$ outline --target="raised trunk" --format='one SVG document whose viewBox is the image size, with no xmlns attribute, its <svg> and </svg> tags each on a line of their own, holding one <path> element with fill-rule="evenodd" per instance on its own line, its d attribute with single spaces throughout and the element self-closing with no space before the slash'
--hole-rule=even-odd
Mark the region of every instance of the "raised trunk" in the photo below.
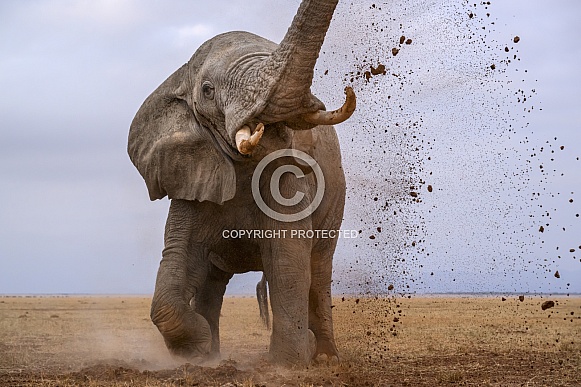
<svg viewBox="0 0 581 387">
<path fill-rule="evenodd" d="M 271 55 L 264 68 L 264 75 L 275 79 L 274 87 L 262 115 L 267 120 L 299 114 L 313 112 L 324 108 L 323 104 L 311 94 L 310 89 L 312 83 L 315 65 L 338 0 L 304 0 L 301 5 L 286 35 L 275 52 Z"/>
</svg>

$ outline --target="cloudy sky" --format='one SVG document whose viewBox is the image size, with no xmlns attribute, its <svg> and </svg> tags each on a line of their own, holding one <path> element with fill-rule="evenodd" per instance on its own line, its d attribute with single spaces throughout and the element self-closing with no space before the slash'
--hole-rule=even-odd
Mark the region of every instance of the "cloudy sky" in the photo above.
<svg viewBox="0 0 581 387">
<path fill-rule="evenodd" d="M 300 0 L 216 0 L 210 3 L 197 1 L 68 0 L 0 1 L 0 293 L 151 293 L 162 247 L 163 229 L 169 201 L 150 202 L 143 181 L 125 154 L 129 124 L 144 99 L 170 74 L 187 61 L 201 43 L 219 33 L 232 30 L 250 31 L 280 42 L 299 4 Z M 420 210 L 431 210 L 421 217 L 431 254 L 417 257 L 413 267 L 397 266 L 394 270 L 416 269 L 414 284 L 425 291 L 581 291 L 581 221 L 575 218 L 581 207 L 581 163 L 574 158 L 581 156 L 581 111 L 578 107 L 580 94 L 581 32 L 577 19 L 581 9 L 579 1 L 534 2 L 513 0 L 493 3 L 489 10 L 478 8 L 478 17 L 486 19 L 488 10 L 495 22 L 488 37 L 495 47 L 519 34 L 519 65 L 510 67 L 478 98 L 463 100 L 464 105 L 479 102 L 497 89 L 503 96 L 520 93 L 522 78 L 526 77 L 526 96 L 533 95 L 537 111 L 521 113 L 524 106 L 498 99 L 494 121 L 486 115 L 470 114 L 470 127 L 514 124 L 519 130 L 504 144 L 497 135 L 507 130 L 495 128 L 494 147 L 512 149 L 498 154 L 508 158 L 492 174 L 518 171 L 530 164 L 530 172 L 513 177 L 519 183 L 483 183 L 488 190 L 475 203 L 457 202 L 466 186 L 449 184 L 455 173 L 475 174 L 457 154 L 434 149 L 434 155 L 454 162 L 437 164 L 433 180 L 448 189 L 431 196 Z M 317 69 L 334 62 L 329 78 L 314 86 L 331 105 L 340 99 L 327 98 L 332 89 L 342 90 L 343 74 L 353 70 L 352 53 L 370 52 L 365 42 L 387 41 L 380 29 L 362 29 L 364 23 L 405 24 L 415 39 L 407 60 L 393 67 L 422 62 L 423 70 L 453 68 L 463 61 L 446 42 L 453 40 L 449 28 L 434 34 L 430 23 L 447 24 L 433 17 L 448 12 L 444 1 L 362 1 L 359 10 L 345 1 L 340 4 Z M 422 114 L 432 134 L 456 143 L 448 149 L 458 153 L 462 139 L 449 136 L 435 124 L 452 109 L 440 93 L 428 94 Z M 378 255 L 373 243 L 342 242 L 337 259 L 338 276 L 348 276 L 357 260 Z M 490 213 L 463 211 L 467 223 L 478 240 L 476 248 L 464 246 L 466 230 L 461 227 L 446 229 L 443 224 L 462 224 L 448 208 L 487 209 Z M 536 217 L 554 209 L 559 211 L 548 220 L 537 218 L 531 227 L 538 230 L 540 224 L 550 223 L 542 237 L 520 230 L 513 239 L 505 236 L 524 224 L 534 211 Z M 345 227 L 359 229 L 376 228 L 359 215 L 366 207 L 348 206 Z M 346 150 L 348 178 L 366 169 Z M 382 82 L 360 89 L 363 101 L 372 99 Z M 344 132 L 370 121 L 363 108 Z M 554 161 L 539 150 L 566 146 Z M 442 48 L 437 64 L 423 38 Z M 256 276 L 239 278 L 232 288 L 238 290 L 253 282 Z M 464 269 L 463 280 L 457 282 L 450 270 L 459 266 Z M 350 192 L 363 192 L 367 189 L 352 178 Z M 537 188 L 546 190 L 531 206 L 531 194 Z M 486 275 L 469 269 L 485 261 Z M 479 156 L 478 145 L 472 142 L 471 158 Z M 562 276 L 559 283 L 551 274 L 558 268 Z M 493 176 L 479 170 L 481 182 Z M 438 87 L 450 87 L 445 76 Z M 370 12 L 372 2 L 383 10 Z M 550 163 L 540 173 L 538 163 Z M 461 22 L 458 31 L 464 31 L 467 22 Z M 351 140 L 342 133 L 342 143 Z M 507 264 L 501 257 L 513 256 Z"/>
</svg>

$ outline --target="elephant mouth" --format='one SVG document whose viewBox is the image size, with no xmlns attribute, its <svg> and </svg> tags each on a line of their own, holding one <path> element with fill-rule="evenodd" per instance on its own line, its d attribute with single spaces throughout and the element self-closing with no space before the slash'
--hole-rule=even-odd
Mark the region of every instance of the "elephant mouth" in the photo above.
<svg viewBox="0 0 581 387">
<path fill-rule="evenodd" d="M 311 129 L 316 126 L 321 125 L 334 125 L 339 124 L 349 119 L 356 109 L 356 97 L 352 88 L 348 86 L 345 89 L 346 98 L 344 103 L 340 108 L 333 111 L 319 110 L 313 112 L 300 114 L 290 118 L 278 120 L 269 119 L 268 121 L 283 122 L 292 129 L 299 130 Z M 248 123 L 238 129 L 235 135 L 235 142 L 238 153 L 244 156 L 250 156 L 258 145 L 264 133 L 265 125 L 260 121 L 253 129 Z M 263 118 L 262 113 L 259 118 Z"/>
</svg>

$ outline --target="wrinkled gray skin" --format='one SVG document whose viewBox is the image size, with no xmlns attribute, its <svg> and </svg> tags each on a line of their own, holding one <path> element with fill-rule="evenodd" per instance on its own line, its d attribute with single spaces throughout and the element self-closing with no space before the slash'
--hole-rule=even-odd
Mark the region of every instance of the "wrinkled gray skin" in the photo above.
<svg viewBox="0 0 581 387">
<path fill-rule="evenodd" d="M 340 228 L 344 208 L 345 184 L 337 137 L 333 126 L 313 126 L 300 117 L 326 107 L 310 92 L 315 62 L 338 0 L 304 0 L 281 45 L 246 32 L 231 32 L 217 36 L 203 44 L 186 64 L 176 71 L 147 98 L 133 120 L 129 135 L 128 154 L 146 182 L 151 200 L 169 197 L 171 201 L 165 232 L 165 244 L 159 269 L 151 309 L 151 317 L 172 354 L 187 358 L 216 356 L 220 351 L 219 330 L 220 311 L 226 286 L 233 274 L 262 270 L 268 280 L 273 318 L 270 353 L 274 362 L 308 365 L 313 358 L 338 358 L 333 332 L 331 309 L 331 271 L 336 239 L 225 239 L 223 230 L 290 230 L 336 230 Z M 285 223 L 271 219 L 261 212 L 253 199 L 250 182 L 255 167 L 262 158 L 274 151 L 293 147 L 304 151 L 317 160 L 325 176 L 326 189 L 322 203 L 312 215 L 300 221 Z M 270 207 L 281 213 L 294 213 L 308 206 L 316 191 L 315 175 L 291 157 L 272 162 L 263 174 L 260 189 L 263 198 Z M 280 179 L 280 190 L 283 196 L 289 198 L 300 192 L 305 193 L 305 199 L 293 209 L 283 207 L 272 199 L 269 191 L 270 173 L 282 164 L 296 164 L 307 173 L 302 179 L 286 172 Z M 242 156 L 236 149 L 235 134 L 244 124 L 254 128 L 258 122 L 265 124 L 264 136 L 251 156 Z M 314 333 L 316 345 L 311 342 Z"/>
<path fill-rule="evenodd" d="M 256 292 L 259 309 L 260 318 L 267 329 L 270 329 L 270 317 L 268 309 L 268 301 L 267 284 L 267 280 L 265 275 L 263 273 L 261 280 L 257 283 L 256 288 Z"/>
</svg>

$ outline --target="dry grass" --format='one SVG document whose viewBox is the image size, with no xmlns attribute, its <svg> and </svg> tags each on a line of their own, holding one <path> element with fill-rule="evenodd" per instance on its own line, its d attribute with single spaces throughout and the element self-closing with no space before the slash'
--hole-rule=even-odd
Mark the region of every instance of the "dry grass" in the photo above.
<svg viewBox="0 0 581 387">
<path fill-rule="evenodd" d="M 149 299 L 133 297 L 110 297 L 26 298 L 0 297 L 0 385 L 86 386 L 159 386 L 196 385 L 277 386 L 284 385 L 309 386 L 389 386 L 445 385 L 510 386 L 581 386 L 581 298 L 560 298 L 554 308 L 542 312 L 540 305 L 545 299 L 528 296 L 522 303 L 514 296 L 503 302 L 500 298 L 360 298 L 336 299 L 334 311 L 337 342 L 342 356 L 342 363 L 334 366 L 314 365 L 305 370 L 284 370 L 265 361 L 270 334 L 260 324 L 256 302 L 253 298 L 226 298 L 224 304 L 221 329 L 222 339 L 222 362 L 198 365 L 184 365 L 168 356 L 161 337 L 149 320 Z"/>
</svg>

